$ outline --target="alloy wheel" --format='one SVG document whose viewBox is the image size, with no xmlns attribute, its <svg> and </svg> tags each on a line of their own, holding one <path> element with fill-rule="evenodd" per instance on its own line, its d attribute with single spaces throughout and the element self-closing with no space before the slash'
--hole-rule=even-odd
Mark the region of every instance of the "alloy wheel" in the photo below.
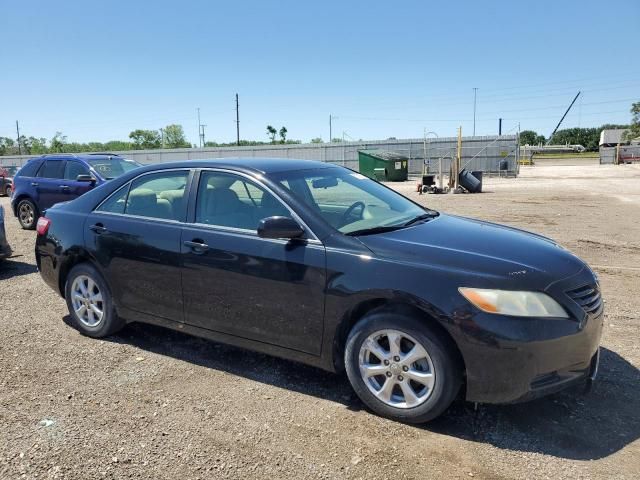
<svg viewBox="0 0 640 480">
<path fill-rule="evenodd" d="M 23 225 L 32 225 L 34 221 L 35 215 L 34 211 L 31 205 L 25 202 L 19 206 L 19 219 Z"/>
<path fill-rule="evenodd" d="M 74 280 L 71 289 L 71 300 L 74 311 L 79 321 L 88 327 L 95 327 L 99 325 L 104 316 L 104 304 L 102 294 L 96 282 L 86 275 L 79 275 Z"/>
<path fill-rule="evenodd" d="M 397 330 L 385 329 L 372 334 L 363 342 L 359 354 L 359 368 L 362 379 L 369 390 L 384 404 L 397 408 L 412 408 L 423 404 L 432 394 L 436 379 L 432 360 L 425 347 L 408 334 Z"/>
</svg>

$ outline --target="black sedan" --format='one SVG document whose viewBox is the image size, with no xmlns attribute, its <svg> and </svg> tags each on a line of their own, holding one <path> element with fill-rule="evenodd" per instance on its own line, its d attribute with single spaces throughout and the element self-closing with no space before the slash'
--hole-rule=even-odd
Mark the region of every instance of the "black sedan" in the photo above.
<svg viewBox="0 0 640 480">
<path fill-rule="evenodd" d="M 509 403 L 533 398 L 590 380 L 596 373 L 604 310 L 597 278 L 583 261 L 547 238 L 508 227 L 442 214 L 422 207 L 386 187 L 351 170 L 319 162 L 272 159 L 223 159 L 154 165 L 133 170 L 71 202 L 54 206 L 37 223 L 36 260 L 44 281 L 65 298 L 74 324 L 85 336 L 102 337 L 113 334 L 129 322 L 148 322 L 347 374 L 356 393 L 375 413 L 408 422 L 425 422 L 441 414 L 460 393 L 472 402 Z"/>
</svg>

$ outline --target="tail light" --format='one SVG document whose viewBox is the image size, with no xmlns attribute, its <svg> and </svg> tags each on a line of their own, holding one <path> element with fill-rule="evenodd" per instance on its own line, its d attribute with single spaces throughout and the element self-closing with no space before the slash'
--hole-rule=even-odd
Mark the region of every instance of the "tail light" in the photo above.
<svg viewBox="0 0 640 480">
<path fill-rule="evenodd" d="M 37 222 L 36 230 L 38 235 L 46 235 L 51 224 L 51 220 L 45 217 L 40 217 Z"/>
</svg>

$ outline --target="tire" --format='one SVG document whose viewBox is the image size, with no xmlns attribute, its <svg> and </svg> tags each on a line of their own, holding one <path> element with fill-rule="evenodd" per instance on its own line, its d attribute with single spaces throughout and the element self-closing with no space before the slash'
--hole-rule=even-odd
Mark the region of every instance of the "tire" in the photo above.
<svg viewBox="0 0 640 480">
<path fill-rule="evenodd" d="M 31 230 L 35 229 L 39 215 L 38 209 L 33 202 L 29 199 L 22 199 L 18 204 L 16 208 L 17 213 L 19 222 L 23 229 L 27 230 Z"/>
<path fill-rule="evenodd" d="M 456 397 L 462 384 L 462 367 L 450 341 L 423 321 L 406 316 L 389 312 L 375 312 L 368 315 L 355 325 L 348 336 L 345 352 L 345 367 L 350 382 L 357 395 L 372 411 L 384 417 L 408 423 L 425 423 L 437 417 L 447 409 Z M 391 338 L 401 338 L 399 355 L 394 357 L 390 344 Z M 363 370 L 377 373 L 365 380 Z M 407 355 L 417 344 L 424 350 L 414 349 L 412 358 Z M 383 359 L 376 356 L 373 351 L 386 358 L 390 365 L 385 365 Z M 393 385 L 392 389 L 384 388 Z"/>
<path fill-rule="evenodd" d="M 69 273 L 65 285 L 65 296 L 70 316 L 75 327 L 84 335 L 94 338 L 102 338 L 113 334 L 122 329 L 125 325 L 124 321 L 117 316 L 109 287 L 95 267 L 88 263 L 82 263 L 73 267 Z M 101 315 L 96 312 L 100 311 Z"/>
<path fill-rule="evenodd" d="M 4 190 L 4 192 L 5 196 L 10 197 L 11 195 L 12 187 L 9 185 L 7 185 Z"/>
</svg>

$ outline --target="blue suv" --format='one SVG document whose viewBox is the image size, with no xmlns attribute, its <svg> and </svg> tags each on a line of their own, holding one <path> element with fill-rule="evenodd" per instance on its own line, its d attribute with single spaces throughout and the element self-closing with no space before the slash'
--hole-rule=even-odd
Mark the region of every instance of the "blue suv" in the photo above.
<svg viewBox="0 0 640 480">
<path fill-rule="evenodd" d="M 38 219 L 42 212 L 54 204 L 72 200 L 101 184 L 124 173 L 140 166 L 140 164 L 114 154 L 101 153 L 97 154 L 76 155 L 68 154 L 50 154 L 30 159 L 14 176 L 11 204 L 13 212 L 18 219 L 23 229 L 34 229 Z"/>
</svg>

